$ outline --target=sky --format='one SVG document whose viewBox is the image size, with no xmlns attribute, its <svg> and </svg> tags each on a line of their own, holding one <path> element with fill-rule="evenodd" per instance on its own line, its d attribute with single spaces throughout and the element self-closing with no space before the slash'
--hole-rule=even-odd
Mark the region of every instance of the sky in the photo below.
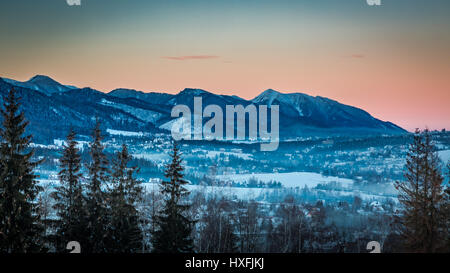
<svg viewBox="0 0 450 273">
<path fill-rule="evenodd" d="M 450 129 L 450 0 L 381 0 L 382 6 L 369 6 L 365 0 L 89 0 L 81 0 L 79 5 L 68 5 L 67 0 L 0 0 L 0 76 L 25 81 L 37 74 L 47 75 L 62 83 L 108 92 L 116 88 L 128 88 L 145 91 L 176 93 L 185 88 L 201 88 L 217 94 L 234 94 L 249 100 L 269 88 L 285 93 L 297 92 L 326 97 L 364 109 L 377 118 L 395 123 L 409 131 L 417 128 Z"/>
</svg>

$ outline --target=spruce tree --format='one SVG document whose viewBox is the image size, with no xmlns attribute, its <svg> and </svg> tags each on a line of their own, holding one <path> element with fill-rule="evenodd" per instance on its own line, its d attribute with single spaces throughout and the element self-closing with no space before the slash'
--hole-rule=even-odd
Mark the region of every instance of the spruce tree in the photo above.
<svg viewBox="0 0 450 273">
<path fill-rule="evenodd" d="M 42 229 L 39 223 L 39 217 L 37 210 L 36 198 L 41 190 L 41 188 L 36 180 L 37 176 L 32 172 L 39 162 L 32 162 L 34 151 L 28 147 L 33 136 L 24 136 L 28 122 L 25 120 L 24 113 L 19 110 L 20 105 L 15 95 L 14 89 L 11 89 L 7 97 L 4 97 L 3 109 L 0 111 L 3 118 L 3 128 L 0 129 L 1 144 L 0 151 L 0 252 L 13 253 L 21 253 L 39 251 L 42 237 Z"/>
<path fill-rule="evenodd" d="M 447 165 L 447 183 L 446 192 L 445 211 L 445 216 L 444 216 L 446 220 L 446 227 L 445 231 L 447 236 L 446 241 L 447 241 L 446 246 L 446 252 L 450 252 L 450 162 L 448 162 Z"/>
<path fill-rule="evenodd" d="M 399 193 L 398 199 L 403 206 L 402 214 L 399 219 L 401 226 L 401 234 L 404 240 L 404 245 L 406 250 L 412 252 L 436 252 L 441 250 L 445 241 L 445 237 L 446 221 L 444 211 L 445 201 L 442 185 L 443 179 L 440 168 L 440 161 L 433 144 L 430 133 L 427 130 L 422 133 L 417 130 L 414 136 L 413 142 L 407 155 L 407 161 L 406 165 L 407 171 L 405 175 L 406 181 L 402 182 L 396 182 L 395 186 Z"/>
<path fill-rule="evenodd" d="M 108 195 L 106 189 L 109 178 L 108 167 L 108 161 L 104 151 L 104 147 L 102 143 L 103 138 L 101 134 L 100 123 L 98 120 L 92 134 L 92 141 L 90 144 L 90 152 L 91 162 L 87 165 L 88 175 L 88 179 L 86 197 L 86 206 L 88 214 L 87 228 L 88 238 L 87 244 L 83 248 L 83 252 L 94 253 L 102 253 L 107 251 L 107 246 L 108 226 L 110 214 L 108 208 Z"/>
<path fill-rule="evenodd" d="M 447 201 L 447 205 L 450 205 L 450 161 L 448 161 L 446 167 L 447 181 L 447 185 L 445 189 L 445 196 Z"/>
<path fill-rule="evenodd" d="M 171 157 L 171 161 L 166 167 L 165 176 L 169 181 L 162 181 L 160 189 L 161 193 L 164 197 L 164 204 L 155 221 L 156 229 L 153 233 L 152 241 L 153 245 L 153 252 L 158 253 L 187 253 L 193 251 L 193 241 L 191 236 L 192 226 L 194 222 L 188 218 L 186 213 L 190 206 L 187 203 L 186 197 L 189 195 L 189 192 L 184 186 L 189 183 L 183 178 L 183 170 L 181 154 L 176 143 L 174 142 Z"/>
<path fill-rule="evenodd" d="M 87 213 L 81 181 L 82 177 L 81 166 L 81 157 L 75 139 L 76 135 L 73 130 L 68 134 L 67 139 L 60 162 L 60 167 L 59 176 L 60 184 L 51 195 L 55 201 L 53 208 L 56 210 L 58 217 L 55 224 L 56 230 L 56 247 L 57 251 L 64 251 L 66 244 L 70 241 L 78 241 L 82 246 L 86 245 Z"/>
<path fill-rule="evenodd" d="M 108 248 L 110 252 L 133 253 L 140 251 L 142 247 L 143 237 L 140 227 L 140 218 L 136 206 L 142 199 L 142 189 L 139 185 L 139 181 L 134 176 L 139 171 L 137 167 L 128 167 L 129 163 L 132 159 L 128 152 L 126 145 L 122 145 L 122 150 L 118 152 L 113 162 L 111 180 L 113 188 L 110 193 L 111 223 L 110 224 L 110 243 Z"/>
</svg>

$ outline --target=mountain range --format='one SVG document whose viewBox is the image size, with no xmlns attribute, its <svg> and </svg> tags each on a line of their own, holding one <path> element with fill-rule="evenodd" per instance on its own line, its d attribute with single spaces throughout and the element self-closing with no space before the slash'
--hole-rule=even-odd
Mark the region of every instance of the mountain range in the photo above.
<svg viewBox="0 0 450 273">
<path fill-rule="evenodd" d="M 33 77 L 28 81 L 23 82 L 5 78 L 0 78 L 0 96 L 2 101 L 11 88 L 15 89 L 21 99 L 22 108 L 27 118 L 30 122 L 29 131 L 34 137 L 34 142 L 52 143 L 54 138 L 63 138 L 71 127 L 81 135 L 88 135 L 97 118 L 101 121 L 104 128 L 127 131 L 157 133 L 169 133 L 167 125 L 173 120 L 170 115 L 171 110 L 174 105 L 183 104 L 187 105 L 193 109 L 194 97 L 202 97 L 203 105 L 214 104 L 218 105 L 225 109 L 225 105 L 269 105 L 279 105 L 280 113 L 280 139 L 291 139 L 299 137 L 313 136 L 389 134 L 399 134 L 407 132 L 395 124 L 377 119 L 362 109 L 342 104 L 334 100 L 318 96 L 314 97 L 301 93 L 281 93 L 271 89 L 266 90 L 252 100 L 246 100 L 237 96 L 219 95 L 204 90 L 187 88 L 176 94 L 159 93 L 153 92 L 148 93 L 130 89 L 116 89 L 106 93 L 89 88 L 81 88 L 62 84 L 47 76 L 38 75 Z"/>
</svg>

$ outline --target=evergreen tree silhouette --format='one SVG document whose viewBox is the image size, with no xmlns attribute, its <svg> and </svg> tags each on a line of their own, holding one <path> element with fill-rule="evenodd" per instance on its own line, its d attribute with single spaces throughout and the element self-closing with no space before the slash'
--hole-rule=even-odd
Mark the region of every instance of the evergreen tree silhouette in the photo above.
<svg viewBox="0 0 450 273">
<path fill-rule="evenodd" d="M 134 176 L 138 171 L 138 167 L 128 167 L 129 163 L 132 159 L 128 152 L 126 145 L 122 145 L 122 150 L 118 152 L 113 162 L 111 180 L 113 188 L 110 193 L 111 222 L 110 225 L 110 245 L 108 246 L 110 252 L 131 253 L 135 253 L 140 251 L 142 247 L 143 235 L 140 226 L 140 220 L 137 208 L 137 203 L 143 199 L 142 194 L 142 189 L 139 185 L 139 181 Z"/>
<path fill-rule="evenodd" d="M 442 186 L 443 178 L 441 174 L 440 161 L 432 141 L 431 136 L 428 130 L 421 132 L 417 130 L 407 156 L 405 182 L 396 182 L 395 186 L 399 193 L 398 199 L 403 206 L 402 214 L 398 219 L 401 225 L 401 234 L 404 240 L 405 249 L 410 252 L 423 252 L 428 253 L 441 251 L 445 240 L 446 220 L 444 211 L 445 201 L 444 192 Z"/>
<path fill-rule="evenodd" d="M 32 135 L 24 136 L 28 123 L 25 119 L 24 113 L 19 110 L 20 106 L 15 94 L 15 90 L 11 89 L 7 97 L 4 98 L 3 109 L 0 111 L 3 118 L 3 128 L 0 129 L 1 144 L 0 151 L 0 252 L 13 253 L 20 253 L 40 251 L 42 242 L 42 227 L 39 223 L 38 207 L 35 200 L 41 190 L 33 170 L 40 162 L 33 162 L 31 159 L 35 151 L 29 148 Z"/>
<path fill-rule="evenodd" d="M 103 138 L 101 134 L 100 123 L 98 120 L 92 134 L 92 141 L 90 144 L 90 152 L 91 162 L 86 166 L 88 171 L 88 179 L 86 196 L 87 200 L 86 202 L 88 214 L 87 228 L 88 240 L 83 252 L 94 253 L 103 253 L 107 251 L 107 247 L 108 225 L 110 216 L 110 212 L 108 208 L 108 195 L 106 189 L 109 178 L 108 165 L 108 161 L 104 151 L 104 147 L 102 143 Z"/>
<path fill-rule="evenodd" d="M 87 215 L 86 203 L 83 194 L 82 184 L 81 159 L 75 138 L 76 134 L 72 129 L 67 137 L 67 139 L 60 162 L 59 180 L 60 184 L 51 195 L 55 201 L 53 208 L 55 209 L 59 218 L 55 221 L 56 235 L 56 250 L 65 250 L 66 244 L 70 241 L 78 241 L 82 246 L 86 245 Z"/>
<path fill-rule="evenodd" d="M 192 226 L 194 222 L 187 217 L 186 212 L 190 206 L 185 200 L 189 192 L 184 186 L 189 183 L 183 177 L 183 169 L 181 155 L 177 143 L 174 143 L 171 156 L 172 160 L 166 167 L 165 176 L 169 181 L 162 181 L 160 190 L 165 199 L 164 205 L 156 218 L 156 229 L 153 233 L 152 241 L 153 245 L 153 252 L 158 253 L 187 253 L 193 251 L 193 241 L 191 236 Z"/>
</svg>

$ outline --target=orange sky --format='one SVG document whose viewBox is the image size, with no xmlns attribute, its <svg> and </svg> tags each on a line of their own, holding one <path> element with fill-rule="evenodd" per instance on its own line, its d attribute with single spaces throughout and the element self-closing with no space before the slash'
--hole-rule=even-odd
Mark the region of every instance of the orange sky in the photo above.
<svg viewBox="0 0 450 273">
<path fill-rule="evenodd" d="M 327 97 L 364 109 L 379 119 L 391 121 L 408 130 L 416 128 L 450 129 L 450 32 L 449 5 L 441 1 L 427 3 L 417 0 L 406 1 L 401 0 L 375 8 L 354 1 L 339 5 L 334 1 L 266 1 L 212 1 L 190 0 L 171 5 L 166 2 L 138 1 L 129 2 L 111 1 L 109 5 L 100 5 L 105 1 L 91 2 L 75 8 L 45 0 L 37 7 L 12 2 L 0 11 L 0 37 L 5 37 L 0 46 L 0 76 L 26 81 L 35 74 L 47 75 L 62 83 L 83 87 L 87 86 L 106 92 L 119 87 L 148 91 L 176 93 L 187 87 L 200 88 L 219 94 L 231 94 L 250 99 L 269 88 L 284 92 L 299 92 Z M 13 11 L 19 11 L 26 15 L 18 24 Z"/>
</svg>

